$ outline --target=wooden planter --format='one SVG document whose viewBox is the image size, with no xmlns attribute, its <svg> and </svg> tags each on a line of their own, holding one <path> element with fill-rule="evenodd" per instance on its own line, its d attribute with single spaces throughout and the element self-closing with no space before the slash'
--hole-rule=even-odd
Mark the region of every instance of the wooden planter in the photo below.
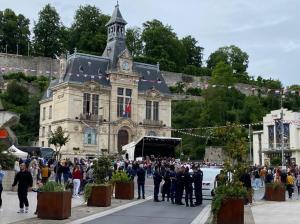
<svg viewBox="0 0 300 224">
<path fill-rule="evenodd" d="M 275 187 L 271 185 L 266 185 L 265 190 L 265 200 L 272 201 L 285 201 L 285 187 L 283 186 L 279 186 Z"/>
<path fill-rule="evenodd" d="M 103 207 L 107 207 L 111 205 L 111 185 L 104 185 L 100 186 L 93 186 L 91 191 L 91 195 L 87 203 L 88 206 Z"/>
<path fill-rule="evenodd" d="M 115 198 L 118 199 L 125 199 L 130 200 L 134 198 L 134 181 L 126 183 L 117 182 L 115 185 Z"/>
<path fill-rule="evenodd" d="M 72 195 L 70 191 L 67 191 L 63 192 L 39 192 L 38 195 L 37 206 L 38 218 L 43 219 L 59 220 L 66 219 L 71 216 L 71 203 Z"/>
<path fill-rule="evenodd" d="M 244 199 L 242 198 L 226 198 L 222 203 L 220 210 L 218 211 L 217 218 L 217 224 L 244 224 Z"/>
</svg>

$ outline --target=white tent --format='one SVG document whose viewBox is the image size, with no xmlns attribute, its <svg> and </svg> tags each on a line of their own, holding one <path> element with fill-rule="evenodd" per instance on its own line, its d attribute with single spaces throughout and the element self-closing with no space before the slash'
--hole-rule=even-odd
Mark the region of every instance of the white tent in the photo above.
<svg viewBox="0 0 300 224">
<path fill-rule="evenodd" d="M 26 159 L 28 155 L 28 153 L 22 151 L 17 148 L 13 145 L 10 147 L 9 147 L 7 151 L 13 155 L 19 158 Z"/>
</svg>

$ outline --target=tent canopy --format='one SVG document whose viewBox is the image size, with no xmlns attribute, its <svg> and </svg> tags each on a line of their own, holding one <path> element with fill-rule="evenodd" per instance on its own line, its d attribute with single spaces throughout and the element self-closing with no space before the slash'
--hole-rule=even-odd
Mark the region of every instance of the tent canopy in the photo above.
<svg viewBox="0 0 300 224">
<path fill-rule="evenodd" d="M 7 151 L 13 155 L 19 158 L 27 158 L 28 155 L 29 154 L 20 150 L 16 147 L 13 145 L 10 147 L 9 147 Z"/>
<path fill-rule="evenodd" d="M 155 157 L 160 156 L 165 157 L 174 157 L 175 155 L 175 147 L 181 143 L 182 139 L 180 138 L 165 137 L 151 136 L 145 136 L 140 138 L 137 142 L 132 142 L 122 147 L 124 151 L 125 149 L 128 159 L 135 159 L 138 157 L 142 157 L 154 155 Z"/>
</svg>

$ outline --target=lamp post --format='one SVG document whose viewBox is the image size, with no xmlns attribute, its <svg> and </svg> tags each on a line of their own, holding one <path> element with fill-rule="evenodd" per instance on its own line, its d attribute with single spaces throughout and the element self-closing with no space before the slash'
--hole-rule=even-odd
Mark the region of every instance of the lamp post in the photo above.
<svg viewBox="0 0 300 224">
<path fill-rule="evenodd" d="M 285 165 L 284 150 L 284 132 L 283 117 L 284 116 L 283 111 L 283 98 L 284 96 L 282 91 L 281 96 L 281 111 L 280 116 L 281 124 L 280 122 L 281 130 L 281 146 L 282 162 L 282 170 Z"/>
<path fill-rule="evenodd" d="M 249 158 L 251 164 L 252 159 L 253 161 L 252 154 L 252 150 L 251 152 L 252 147 L 251 134 L 251 124 L 249 124 L 249 130 L 248 128 L 249 133 L 248 138 L 249 136 Z"/>
</svg>

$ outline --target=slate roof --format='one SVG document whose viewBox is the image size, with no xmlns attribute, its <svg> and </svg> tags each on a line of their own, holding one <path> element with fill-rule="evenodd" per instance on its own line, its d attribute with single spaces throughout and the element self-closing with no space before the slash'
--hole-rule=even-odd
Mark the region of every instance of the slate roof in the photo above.
<svg viewBox="0 0 300 224">
<path fill-rule="evenodd" d="M 110 61 L 108 58 L 97 56 L 85 54 L 77 53 L 75 53 L 68 59 L 67 64 L 66 72 L 63 79 L 64 82 L 77 83 L 82 83 L 90 81 L 94 81 L 97 82 L 102 85 L 108 86 L 109 84 L 109 79 L 108 81 L 106 72 L 108 68 Z"/>
<path fill-rule="evenodd" d="M 53 80 L 52 80 L 49 85 L 49 86 L 45 92 L 44 93 L 41 100 L 43 100 L 47 99 L 52 98 L 53 94 L 53 92 L 49 89 L 52 87 L 58 84 L 59 80 L 57 79 Z"/>
<path fill-rule="evenodd" d="M 106 25 L 107 26 L 108 26 L 115 23 L 120 23 L 126 25 L 127 23 L 123 18 L 119 9 L 119 5 L 117 4 L 115 7 L 114 11 L 110 19 Z"/>
<path fill-rule="evenodd" d="M 156 89 L 165 95 L 171 95 L 170 91 L 167 85 L 166 84 L 164 79 L 161 74 L 157 65 L 153 65 L 135 62 L 133 64 L 133 70 L 137 73 L 139 74 L 140 80 L 138 86 L 138 91 L 140 92 L 144 92 L 152 88 Z"/>
</svg>

